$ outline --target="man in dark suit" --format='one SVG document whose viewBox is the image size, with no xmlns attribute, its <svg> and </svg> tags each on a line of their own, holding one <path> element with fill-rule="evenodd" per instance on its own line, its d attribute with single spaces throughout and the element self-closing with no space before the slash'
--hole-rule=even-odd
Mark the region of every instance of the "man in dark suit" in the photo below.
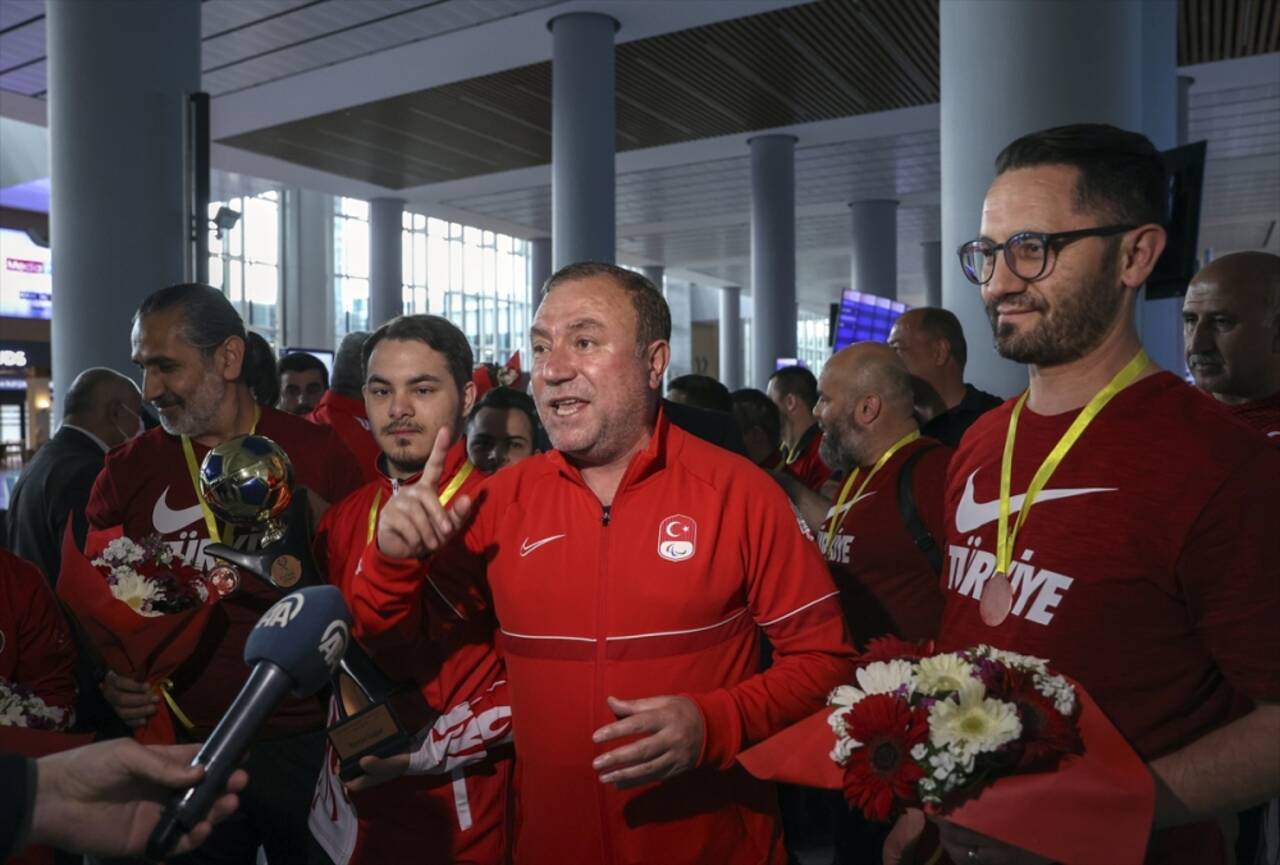
<svg viewBox="0 0 1280 865">
<path fill-rule="evenodd" d="M 103 465 L 106 451 L 143 432 L 141 395 L 136 384 L 126 376 L 107 368 L 92 368 L 81 373 L 72 383 L 64 399 L 63 421 L 59 429 L 26 466 L 12 490 L 8 515 L 8 546 L 16 554 L 36 564 L 53 584 L 59 573 L 63 534 L 70 520 L 77 543 L 83 545 L 87 528 L 85 509 L 91 487 Z"/>
</svg>

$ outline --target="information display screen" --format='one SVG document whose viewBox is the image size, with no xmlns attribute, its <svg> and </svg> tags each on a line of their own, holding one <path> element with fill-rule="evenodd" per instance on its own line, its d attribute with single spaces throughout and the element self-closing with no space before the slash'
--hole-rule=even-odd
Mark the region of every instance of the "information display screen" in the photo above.
<svg viewBox="0 0 1280 865">
<path fill-rule="evenodd" d="M 25 232 L 9 229 L 0 229 L 0 316 L 51 319 L 52 290 L 50 250 L 33 242 Z"/>
<path fill-rule="evenodd" d="M 843 294 L 838 308 L 834 331 L 833 351 L 838 351 L 855 342 L 866 341 L 886 342 L 890 331 L 895 321 L 907 308 L 905 304 L 874 295 L 847 290 Z"/>
</svg>

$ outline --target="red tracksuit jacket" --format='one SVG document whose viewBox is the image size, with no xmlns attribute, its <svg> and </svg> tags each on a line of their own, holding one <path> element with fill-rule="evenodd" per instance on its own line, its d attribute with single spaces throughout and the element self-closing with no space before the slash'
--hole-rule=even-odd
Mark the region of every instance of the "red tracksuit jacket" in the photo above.
<svg viewBox="0 0 1280 865">
<path fill-rule="evenodd" d="M 784 861 L 773 786 L 753 780 L 733 764 L 740 750 L 819 709 L 830 689 L 851 676 L 852 656 L 834 587 L 816 546 L 777 484 L 748 461 L 684 433 L 660 416 L 648 449 L 634 457 L 607 512 L 576 471 L 558 452 L 534 457 L 496 474 L 482 489 L 472 522 L 462 537 L 475 579 L 486 578 L 501 625 L 498 644 L 505 656 L 517 754 L 515 860 L 520 865 L 647 865 L 779 863 Z M 705 717 L 706 738 L 697 768 L 668 781 L 623 791 L 600 783 L 590 761 L 623 743 L 592 744 L 592 731 L 614 720 L 605 697 L 633 698 L 682 693 L 692 697 Z M 412 617 L 424 578 L 423 562 L 387 559 L 374 543 L 366 550 L 353 591 L 353 610 L 364 633 L 386 633 Z M 760 673 L 761 633 L 776 649 L 773 667 Z M 426 561 L 425 576 L 440 582 L 435 559 Z"/>
<path fill-rule="evenodd" d="M 405 777 L 356 794 L 348 794 L 337 777 L 338 758 L 329 747 L 309 821 L 312 832 L 337 865 L 400 861 L 410 858 L 421 865 L 500 865 L 508 848 L 509 805 L 513 758 L 510 747 L 493 747 L 509 738 L 510 712 L 502 712 L 502 723 L 485 744 L 460 760 L 458 754 L 425 774 Z M 488 694 L 505 676 L 493 639 L 496 626 L 487 598 L 476 592 L 482 587 L 463 578 L 439 585 L 424 584 L 415 608 L 400 631 L 369 640 L 381 668 L 395 679 L 416 681 L 429 705 L 442 712 Z M 316 530 L 315 551 L 332 583 L 339 586 L 349 599 L 359 560 L 370 538 L 370 521 L 401 486 L 418 482 L 418 476 L 398 482 L 379 472 L 379 477 L 329 509 Z M 467 463 L 464 439 L 450 450 L 440 485 L 441 492 Z M 474 495 L 484 476 L 473 470 L 455 494 Z M 447 724 L 437 724 L 434 736 L 450 732 Z M 449 743 L 455 750 L 463 744 L 455 734 Z M 448 569 L 444 558 L 436 567 Z"/>
</svg>

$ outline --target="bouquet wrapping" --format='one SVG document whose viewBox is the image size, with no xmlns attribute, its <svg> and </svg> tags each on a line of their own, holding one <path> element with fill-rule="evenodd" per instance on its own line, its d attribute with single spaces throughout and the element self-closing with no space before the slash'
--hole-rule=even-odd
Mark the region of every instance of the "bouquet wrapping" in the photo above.
<svg viewBox="0 0 1280 865">
<path fill-rule="evenodd" d="M 856 682 L 833 690 L 828 707 L 739 755 L 739 762 L 758 778 L 842 790 L 848 802 L 872 819 L 886 820 L 910 806 L 990 837 L 1062 863 L 1143 863 L 1154 805 L 1154 786 L 1146 766 L 1080 685 L 1054 673 L 1045 661 L 984 646 L 933 655 L 929 647 L 889 640 L 873 642 L 856 673 Z"/>
<path fill-rule="evenodd" d="M 195 651 L 220 595 L 210 589 L 203 573 L 178 557 L 157 537 L 139 543 L 124 536 L 122 527 L 90 532 L 82 553 L 68 531 L 64 539 L 62 565 L 56 591 L 107 668 L 123 676 L 150 684 L 164 695 L 166 704 L 135 732 L 135 738 L 147 744 L 168 744 L 176 741 L 173 712 L 181 712 L 169 694 L 171 676 Z"/>
</svg>

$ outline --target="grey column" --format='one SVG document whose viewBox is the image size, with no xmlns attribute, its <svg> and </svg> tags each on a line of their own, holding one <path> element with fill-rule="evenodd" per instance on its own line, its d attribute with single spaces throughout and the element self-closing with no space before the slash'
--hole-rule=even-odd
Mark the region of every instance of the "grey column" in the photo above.
<svg viewBox="0 0 1280 865">
<path fill-rule="evenodd" d="M 369 263 L 369 314 L 368 329 L 372 331 L 389 320 L 403 314 L 403 222 L 404 200 L 396 198 L 374 198 L 369 203 L 370 258 Z"/>
<path fill-rule="evenodd" d="M 284 194 L 283 217 L 283 268 L 284 324 L 283 345 L 333 349 L 335 330 L 334 312 L 335 300 L 328 271 L 332 256 L 332 239 L 331 198 L 327 194 L 305 189 L 287 189 Z"/>
<path fill-rule="evenodd" d="M 889 199 L 869 199 L 850 203 L 851 223 L 851 288 L 856 291 L 893 300 L 897 300 L 897 225 L 896 220 L 898 201 Z"/>
<path fill-rule="evenodd" d="M 614 18 L 595 13 L 571 13 L 552 19 L 552 222 L 553 266 L 557 269 L 571 263 L 589 260 L 613 262 L 615 258 L 615 65 L 614 34 L 618 25 Z"/>
<path fill-rule="evenodd" d="M 942 307 L 942 277 L 943 259 L 940 241 L 926 241 L 921 243 L 922 267 L 926 306 L 932 307 Z"/>
<path fill-rule="evenodd" d="M 546 280 L 553 274 L 552 263 L 552 242 L 550 237 L 542 237 L 529 240 L 529 268 L 531 309 L 535 311 L 540 304 L 543 296 L 542 290 Z"/>
<path fill-rule="evenodd" d="M 75 375 L 91 365 L 130 371 L 130 317 L 145 296 L 164 286 L 183 281 L 188 228 L 184 200 L 183 136 L 186 97 L 200 88 L 200 3 L 196 0 L 105 0 L 91 3 L 56 0 L 47 4 L 46 41 L 48 51 L 49 133 L 51 181 L 50 228 L 53 275 L 52 366 L 57 396 L 65 393 Z"/>
<path fill-rule="evenodd" d="M 644 276 L 660 291 L 664 291 L 665 281 L 665 269 L 663 266 L 647 265 L 640 268 Z"/>
<path fill-rule="evenodd" d="M 779 357 L 795 357 L 797 334 L 795 231 L 795 181 L 794 154 L 796 138 L 788 135 L 767 135 L 751 138 L 751 267 L 753 318 L 752 346 L 754 386 L 764 389 Z"/>
<path fill-rule="evenodd" d="M 949 0 L 940 4 L 941 152 L 942 248 L 949 251 L 979 234 L 983 198 L 994 175 L 993 161 L 1001 149 L 1021 135 L 1043 128 L 1083 121 L 1111 123 L 1124 128 L 1142 129 L 1144 122 L 1144 52 L 1134 48 L 1144 44 L 1149 2 L 1116 3 L 1105 0 Z M 1024 367 L 999 358 L 992 346 L 989 326 L 978 288 L 968 282 L 952 258 L 943 267 L 943 304 L 958 316 L 968 337 L 969 354 L 966 378 L 984 389 L 1008 396 L 1026 386 L 1027 374 Z M 1175 7 L 1170 2 L 1152 7 L 1169 15 Z"/>
<path fill-rule="evenodd" d="M 731 391 L 743 387 L 743 335 L 740 308 L 741 288 L 736 286 L 727 286 L 720 289 L 719 330 L 719 359 L 720 381 Z"/>
<path fill-rule="evenodd" d="M 1176 145 L 1181 146 L 1189 143 L 1189 101 L 1190 89 L 1196 80 L 1191 76 L 1180 75 L 1177 79 L 1176 130 Z"/>
</svg>

